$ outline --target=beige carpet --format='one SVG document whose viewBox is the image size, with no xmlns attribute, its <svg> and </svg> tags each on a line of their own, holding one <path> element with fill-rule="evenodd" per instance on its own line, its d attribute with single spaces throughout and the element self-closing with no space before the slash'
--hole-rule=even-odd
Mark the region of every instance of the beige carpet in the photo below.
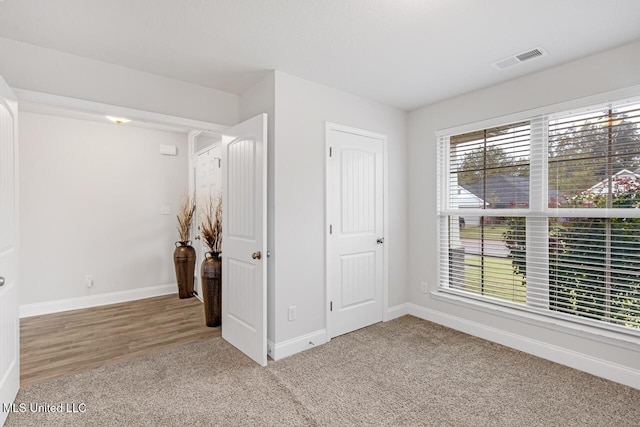
<svg viewBox="0 0 640 427">
<path fill-rule="evenodd" d="M 387 323 L 379 324 L 336 338 L 327 344 L 270 364 L 267 368 L 260 368 L 220 338 L 29 386 L 20 391 L 16 403 L 86 404 L 85 413 L 11 413 L 6 426 L 241 426 L 324 425 L 347 426 L 353 425 L 516 426 L 637 426 L 640 422 L 640 391 L 605 380 L 424 321 L 408 316 Z"/>
</svg>

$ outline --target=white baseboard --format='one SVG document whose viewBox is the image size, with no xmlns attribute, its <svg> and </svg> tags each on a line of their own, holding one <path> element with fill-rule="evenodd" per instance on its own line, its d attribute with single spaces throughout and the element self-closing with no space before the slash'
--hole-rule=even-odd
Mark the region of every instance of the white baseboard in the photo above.
<svg viewBox="0 0 640 427">
<path fill-rule="evenodd" d="M 389 321 L 403 316 L 409 314 L 409 304 L 405 303 L 388 308 L 384 321 Z"/>
<path fill-rule="evenodd" d="M 325 343 L 328 341 L 327 335 L 327 331 L 324 329 L 275 344 L 269 340 L 267 344 L 268 350 L 268 356 L 274 360 L 278 360 Z"/>
<path fill-rule="evenodd" d="M 640 371 L 634 369 L 557 346 L 538 341 L 496 328 L 441 312 L 428 309 L 408 302 L 407 306 L 408 314 L 484 339 L 504 345 L 548 360 L 635 388 L 640 390 Z"/>
<path fill-rule="evenodd" d="M 29 304 L 20 305 L 20 318 L 35 316 L 92 307 L 124 302 L 147 298 L 177 293 L 177 284 L 169 284 L 164 285 L 100 294 L 73 298 Z"/>
</svg>

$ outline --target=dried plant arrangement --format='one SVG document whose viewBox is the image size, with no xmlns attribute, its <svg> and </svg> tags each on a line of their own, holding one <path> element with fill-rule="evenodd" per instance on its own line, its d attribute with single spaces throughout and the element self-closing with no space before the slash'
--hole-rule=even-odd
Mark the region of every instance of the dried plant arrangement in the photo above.
<svg viewBox="0 0 640 427">
<path fill-rule="evenodd" d="M 180 242 L 185 242 L 189 241 L 190 231 L 196 207 L 194 200 L 189 197 L 185 199 L 185 200 L 180 207 L 177 216 L 178 224 L 177 228 L 179 232 L 180 238 Z"/>
<path fill-rule="evenodd" d="M 198 227 L 201 236 L 211 252 L 219 254 L 221 252 L 222 242 L 222 201 L 221 197 L 214 198 L 213 196 L 209 196 L 205 207 L 202 213 L 202 222 Z"/>
</svg>

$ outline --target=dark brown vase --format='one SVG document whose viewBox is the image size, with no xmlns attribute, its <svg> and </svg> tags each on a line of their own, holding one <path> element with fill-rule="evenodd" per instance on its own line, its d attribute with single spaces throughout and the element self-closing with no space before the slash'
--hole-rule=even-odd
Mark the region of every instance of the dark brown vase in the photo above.
<svg viewBox="0 0 640 427">
<path fill-rule="evenodd" d="M 221 307 L 222 303 L 221 296 L 221 269 L 222 263 L 219 252 L 207 252 L 201 267 L 201 274 L 204 308 L 206 325 L 210 327 L 216 327 L 221 325 Z"/>
<path fill-rule="evenodd" d="M 195 249 L 190 245 L 190 241 L 185 242 L 176 242 L 176 247 L 174 251 L 174 263 L 179 293 L 179 298 L 191 298 L 194 294 L 194 279 L 196 255 Z"/>
</svg>

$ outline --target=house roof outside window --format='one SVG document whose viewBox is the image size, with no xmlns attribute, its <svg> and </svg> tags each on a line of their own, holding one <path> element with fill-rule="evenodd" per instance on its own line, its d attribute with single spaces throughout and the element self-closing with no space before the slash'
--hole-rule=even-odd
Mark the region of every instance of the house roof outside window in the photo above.
<svg viewBox="0 0 640 427">
<path fill-rule="evenodd" d="M 640 168 L 633 172 L 626 169 L 624 169 L 612 175 L 612 189 L 614 194 L 620 192 L 625 191 L 629 184 L 640 184 Z M 594 185 L 585 191 L 584 194 L 608 194 L 609 190 L 609 180 L 605 178 L 605 179 Z"/>
<path fill-rule="evenodd" d="M 529 193 L 530 181 L 528 177 L 507 175 L 505 174 L 494 174 L 476 183 L 461 186 L 466 190 L 487 203 L 487 207 L 494 208 L 507 208 L 528 207 L 529 201 Z M 557 190 L 553 189 L 549 189 L 549 205 L 557 204 L 561 197 L 561 193 Z"/>
</svg>

